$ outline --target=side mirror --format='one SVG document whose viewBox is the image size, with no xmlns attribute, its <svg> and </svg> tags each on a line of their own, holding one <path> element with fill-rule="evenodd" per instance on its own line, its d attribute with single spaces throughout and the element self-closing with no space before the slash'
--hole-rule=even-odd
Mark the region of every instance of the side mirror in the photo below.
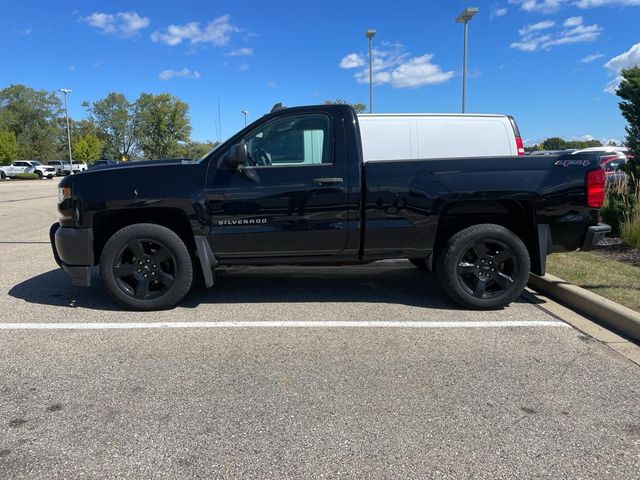
<svg viewBox="0 0 640 480">
<path fill-rule="evenodd" d="M 245 164 L 248 158 L 248 152 L 246 144 L 243 142 L 233 145 L 225 155 L 223 162 L 226 167 L 234 170 L 238 167 Z"/>
</svg>

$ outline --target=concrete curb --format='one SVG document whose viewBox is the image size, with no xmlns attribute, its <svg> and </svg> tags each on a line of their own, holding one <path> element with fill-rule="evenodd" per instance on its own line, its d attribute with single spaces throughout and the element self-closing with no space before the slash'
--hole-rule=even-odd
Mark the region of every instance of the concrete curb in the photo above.
<svg viewBox="0 0 640 480">
<path fill-rule="evenodd" d="M 562 279 L 549 274 L 542 277 L 531 274 L 528 283 L 531 288 L 562 302 L 574 309 L 590 316 L 599 322 L 612 328 L 636 341 L 640 341 L 640 313 L 574 285 Z"/>
</svg>

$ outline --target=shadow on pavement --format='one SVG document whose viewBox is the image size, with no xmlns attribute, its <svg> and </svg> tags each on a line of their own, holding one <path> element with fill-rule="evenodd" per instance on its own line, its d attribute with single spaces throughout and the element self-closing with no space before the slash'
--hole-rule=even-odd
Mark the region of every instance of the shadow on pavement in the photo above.
<svg viewBox="0 0 640 480">
<path fill-rule="evenodd" d="M 435 275 L 423 272 L 408 265 L 398 264 L 383 267 L 375 264 L 363 266 L 315 267 L 296 266 L 264 267 L 237 267 L 216 270 L 216 285 L 212 288 L 194 287 L 181 303 L 182 307 L 195 308 L 201 305 L 212 304 L 272 303 L 277 302 L 290 303 L 363 302 L 397 304 L 408 306 L 435 309 L 460 310 L 440 289 Z M 32 303 L 64 307 L 79 307 L 102 310 L 122 310 L 107 294 L 98 275 L 94 273 L 91 287 L 74 287 L 63 271 L 56 269 L 31 278 L 11 288 L 8 295 Z M 520 298 L 518 302 L 528 303 Z"/>
</svg>

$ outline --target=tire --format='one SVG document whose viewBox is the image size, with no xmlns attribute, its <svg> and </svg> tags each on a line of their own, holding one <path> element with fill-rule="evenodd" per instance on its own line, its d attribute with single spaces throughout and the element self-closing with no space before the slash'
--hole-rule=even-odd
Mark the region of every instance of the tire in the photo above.
<svg viewBox="0 0 640 480">
<path fill-rule="evenodd" d="M 3 171 L 0 171 L 0 180 L 4 180 L 8 177 L 6 175 Z"/>
<path fill-rule="evenodd" d="M 422 270 L 426 271 L 427 270 L 427 266 L 426 259 L 424 258 L 409 258 L 409 261 L 415 266 L 419 269 Z"/>
<path fill-rule="evenodd" d="M 113 235 L 107 242 L 103 250 L 100 263 L 101 276 L 107 292 L 117 302 L 126 308 L 134 310 L 160 310 L 172 308 L 183 298 L 190 289 L 193 281 L 193 272 L 192 259 L 184 242 L 176 233 L 165 227 L 155 224 L 141 223 L 124 227 Z"/>
<path fill-rule="evenodd" d="M 468 308 L 483 310 L 498 309 L 508 305 L 522 293 L 528 280 L 530 269 L 530 259 L 526 247 L 520 238 L 504 227 L 493 224 L 479 224 L 467 228 L 452 236 L 438 258 L 437 273 L 442 289 L 457 303 Z"/>
<path fill-rule="evenodd" d="M 42 172 L 38 171 L 35 172 L 39 179 L 41 180 L 43 179 L 43 175 Z"/>
</svg>

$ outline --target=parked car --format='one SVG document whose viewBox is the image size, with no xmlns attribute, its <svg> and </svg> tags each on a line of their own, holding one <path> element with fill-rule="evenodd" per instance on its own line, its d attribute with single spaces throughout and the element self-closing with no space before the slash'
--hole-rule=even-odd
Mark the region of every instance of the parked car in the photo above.
<svg viewBox="0 0 640 480">
<path fill-rule="evenodd" d="M 88 169 L 91 169 L 101 167 L 105 167 L 114 166 L 118 164 L 118 162 L 114 160 L 108 160 L 104 159 L 106 160 L 97 160 L 91 164 L 89 165 Z"/>
<path fill-rule="evenodd" d="M 575 153 L 589 153 L 598 155 L 600 159 L 601 165 L 605 171 L 607 185 L 614 185 L 620 182 L 624 182 L 628 178 L 626 173 L 621 169 L 627 163 L 628 149 L 624 147 L 602 146 L 604 147 L 592 147 L 576 151 Z"/>
<path fill-rule="evenodd" d="M 472 114 L 359 114 L 358 118 L 363 144 L 363 158 L 367 161 L 382 161 L 439 158 L 452 158 L 506 156 L 524 155 L 524 145 L 517 126 L 513 117 L 506 115 Z M 394 143 L 388 141 L 390 134 L 398 140 Z"/>
<path fill-rule="evenodd" d="M 532 151 L 527 153 L 527 155 L 536 156 L 540 156 L 559 155 L 571 153 L 577 150 L 575 149 L 564 149 L 560 150 L 538 150 Z"/>
<path fill-rule="evenodd" d="M 58 176 L 64 175 L 68 175 L 72 170 L 74 174 L 75 173 L 79 173 L 88 169 L 87 163 L 81 162 L 76 162 L 74 161 L 71 165 L 68 161 L 58 160 L 50 160 L 47 164 L 54 167 Z"/>
<path fill-rule="evenodd" d="M 0 178 L 4 179 L 7 178 L 13 178 L 19 174 L 34 173 L 40 178 L 52 179 L 55 175 L 55 168 L 44 165 L 41 162 L 33 160 L 29 160 L 27 161 L 17 161 L 13 162 L 8 166 L 0 167 Z"/>
<path fill-rule="evenodd" d="M 598 147 L 591 147 L 578 150 L 574 151 L 575 154 L 582 153 L 593 153 L 602 155 L 611 154 L 621 154 L 626 156 L 628 153 L 628 148 L 619 146 L 602 146 Z"/>
<path fill-rule="evenodd" d="M 531 273 L 544 275 L 547 254 L 558 251 L 588 250 L 611 229 L 597 221 L 605 197 L 605 176 L 597 155 L 589 154 L 541 157 L 495 156 L 435 159 L 416 158 L 409 144 L 416 138 L 399 134 L 397 125 L 411 124 L 415 116 L 393 116 L 398 120 L 363 132 L 354 109 L 343 104 L 276 109 L 240 131 L 199 161 L 145 161 L 128 163 L 64 178 L 59 184 L 59 222 L 51 226 L 50 236 L 54 257 L 76 285 L 91 285 L 91 267 L 99 265 L 104 287 L 117 302 L 129 309 L 152 310 L 172 307 L 189 292 L 197 268 L 206 286 L 212 287 L 217 266 L 295 264 L 352 264 L 406 257 L 421 269 L 436 271 L 443 290 L 459 304 L 478 310 L 504 307 L 521 294 Z M 419 153 L 429 158 L 428 143 L 422 143 Z M 390 158 L 381 158 L 377 146 Z"/>
</svg>

